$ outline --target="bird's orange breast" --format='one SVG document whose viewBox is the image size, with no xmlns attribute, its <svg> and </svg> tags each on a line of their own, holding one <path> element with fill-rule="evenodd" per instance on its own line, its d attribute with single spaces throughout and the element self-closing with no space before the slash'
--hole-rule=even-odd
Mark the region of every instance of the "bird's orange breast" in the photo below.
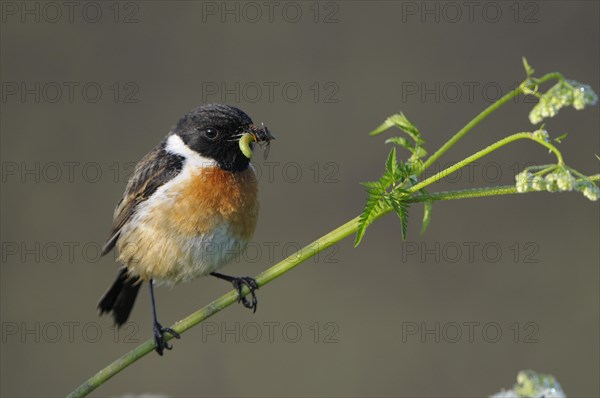
<svg viewBox="0 0 600 398">
<path fill-rule="evenodd" d="M 216 167 L 205 167 L 191 172 L 190 178 L 178 189 L 176 202 L 168 212 L 169 221 L 177 225 L 180 233 L 194 235 L 210 233 L 216 226 L 225 223 L 234 237 L 249 240 L 255 229 L 258 215 L 257 180 L 254 170 L 250 166 L 247 170 L 240 172 L 228 172 Z"/>
</svg>

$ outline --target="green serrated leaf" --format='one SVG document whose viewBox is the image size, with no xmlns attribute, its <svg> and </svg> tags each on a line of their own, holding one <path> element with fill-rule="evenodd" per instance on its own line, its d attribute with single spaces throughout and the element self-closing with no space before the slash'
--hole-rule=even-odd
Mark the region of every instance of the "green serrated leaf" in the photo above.
<svg viewBox="0 0 600 398">
<path fill-rule="evenodd" d="M 385 187 L 379 182 L 381 181 L 376 181 L 374 182 L 368 182 L 360 183 L 367 189 L 365 190 L 369 193 L 376 192 L 381 192 L 385 191 Z"/>
<path fill-rule="evenodd" d="M 387 139 L 385 142 L 386 144 L 391 143 L 395 144 L 399 146 L 409 150 L 412 153 L 416 152 L 415 151 L 415 146 L 405 137 L 394 137 Z"/>
<path fill-rule="evenodd" d="M 422 144 L 425 142 L 421 137 L 421 133 L 418 129 L 413 123 L 408 120 L 404 113 L 393 115 L 388 119 L 395 125 L 407 134 L 418 144 Z"/>
<path fill-rule="evenodd" d="M 392 137 L 385 141 L 386 144 L 390 143 L 395 144 L 406 149 L 410 151 L 413 156 L 417 158 L 422 158 L 426 156 L 428 152 L 424 148 L 419 145 L 413 145 L 407 138 L 403 137 Z"/>
<path fill-rule="evenodd" d="M 528 78 L 532 76 L 533 75 L 535 71 L 529 64 L 526 58 L 522 56 L 522 60 L 525 71 Z"/>
<path fill-rule="evenodd" d="M 374 220 L 380 209 L 381 198 L 377 195 L 372 195 L 370 194 L 366 202 L 365 207 L 363 211 L 360 216 L 359 223 L 356 234 L 354 245 L 356 248 L 360 243 L 364 235 L 367 228 Z"/>
<path fill-rule="evenodd" d="M 396 126 L 407 134 L 414 140 L 416 144 L 423 144 L 425 141 L 421 138 L 421 133 L 417 127 L 411 122 L 407 118 L 403 113 L 398 113 L 400 114 L 395 114 L 389 117 L 379 126 L 368 134 L 372 136 L 380 134 L 388 130 L 391 126 Z"/>
<path fill-rule="evenodd" d="M 388 202 L 398 216 L 401 222 L 402 239 L 406 241 L 406 237 L 408 222 L 408 210 L 409 206 L 398 198 L 395 194 L 392 194 L 387 197 L 388 198 Z"/>
<path fill-rule="evenodd" d="M 390 128 L 394 126 L 394 123 L 391 122 L 389 117 L 379 126 L 368 134 L 371 136 L 374 136 L 382 133 L 386 131 Z"/>
<path fill-rule="evenodd" d="M 362 183 L 368 195 L 364 209 L 359 218 L 359 223 L 356 234 L 355 243 L 355 248 L 360 243 L 368 226 L 372 223 L 383 208 L 384 203 L 393 208 L 402 207 L 400 204 L 389 202 L 388 198 L 397 195 L 404 195 L 409 193 L 401 187 L 409 180 L 411 168 L 409 164 L 397 161 L 396 148 L 392 147 L 386 160 L 385 171 L 378 181 Z M 405 233 L 407 219 L 404 212 L 401 217 L 403 221 L 403 237 Z M 392 193 L 387 192 L 392 187 Z"/>
<path fill-rule="evenodd" d="M 362 240 L 364 236 L 367 226 L 366 222 L 361 218 L 357 230 L 354 243 L 354 247 L 358 246 Z"/>
<path fill-rule="evenodd" d="M 561 142 L 567 137 L 568 133 L 565 133 L 560 136 L 555 138 L 554 137 L 554 141 L 555 141 L 559 143 L 563 143 Z"/>
<path fill-rule="evenodd" d="M 395 147 L 393 147 L 388 156 L 386 163 L 386 171 L 383 178 L 383 182 L 389 185 L 402 182 L 404 179 L 404 172 L 403 165 L 400 165 L 397 160 Z"/>
<path fill-rule="evenodd" d="M 398 165 L 396 155 L 396 150 L 393 146 L 390 152 L 386 161 L 386 170 L 390 175 L 394 175 L 394 171 L 398 169 Z"/>
<path fill-rule="evenodd" d="M 425 202 L 424 203 L 424 211 L 422 227 L 420 232 L 422 236 L 423 235 L 428 227 L 429 224 L 431 219 L 432 205 L 433 201 L 427 201 Z"/>
</svg>

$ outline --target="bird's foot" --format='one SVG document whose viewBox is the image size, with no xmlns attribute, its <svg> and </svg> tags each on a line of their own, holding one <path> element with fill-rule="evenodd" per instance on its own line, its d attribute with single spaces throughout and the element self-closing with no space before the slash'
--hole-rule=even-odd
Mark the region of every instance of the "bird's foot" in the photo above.
<svg viewBox="0 0 600 398">
<path fill-rule="evenodd" d="M 155 344 L 155 350 L 161 357 L 163 354 L 163 350 L 172 350 L 172 345 L 168 344 L 165 340 L 165 333 L 172 335 L 175 339 L 180 339 L 180 334 L 176 332 L 172 329 L 163 327 L 159 322 L 155 322 L 153 328 L 153 332 Z"/>
<path fill-rule="evenodd" d="M 245 308 L 252 309 L 254 314 L 256 311 L 258 301 L 255 292 L 259 287 L 259 286 L 255 279 L 250 277 L 236 277 L 225 275 L 219 273 L 213 272 L 211 275 L 229 282 L 232 284 L 238 293 L 238 303 L 242 303 Z M 243 295 L 242 291 L 244 286 L 247 286 L 249 289 L 251 297 L 251 302 Z"/>
<path fill-rule="evenodd" d="M 242 303 L 245 308 L 250 308 L 255 314 L 257 307 L 257 303 L 258 301 L 255 292 L 259 287 L 255 279 L 250 277 L 233 277 L 231 282 L 238 293 L 238 303 Z M 242 293 L 243 286 L 247 286 L 250 291 L 249 295 L 251 295 L 251 303 Z"/>
</svg>

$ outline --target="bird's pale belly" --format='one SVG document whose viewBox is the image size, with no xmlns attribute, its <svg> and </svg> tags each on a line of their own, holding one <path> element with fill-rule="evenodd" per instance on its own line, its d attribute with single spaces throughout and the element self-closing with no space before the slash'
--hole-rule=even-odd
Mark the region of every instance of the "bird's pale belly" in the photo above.
<svg viewBox="0 0 600 398">
<path fill-rule="evenodd" d="M 192 237 L 154 231 L 145 228 L 139 229 L 128 236 L 120 250 L 119 260 L 126 264 L 131 273 L 146 279 L 153 279 L 158 283 L 164 283 L 173 284 L 193 279 L 215 271 L 235 258 L 245 247 L 248 241 L 234 236 L 229 232 L 229 228 L 225 223 L 214 229 L 213 233 Z"/>
<path fill-rule="evenodd" d="M 208 274 L 215 271 L 235 258 L 245 248 L 255 229 L 258 210 L 256 177 L 252 169 L 238 173 L 227 172 L 214 168 L 200 173 L 196 170 L 185 170 L 171 182 L 160 188 L 160 192 L 142 204 L 126 227 L 122 231 L 118 242 L 119 250 L 119 261 L 126 265 L 132 274 L 161 283 L 175 284 Z"/>
</svg>

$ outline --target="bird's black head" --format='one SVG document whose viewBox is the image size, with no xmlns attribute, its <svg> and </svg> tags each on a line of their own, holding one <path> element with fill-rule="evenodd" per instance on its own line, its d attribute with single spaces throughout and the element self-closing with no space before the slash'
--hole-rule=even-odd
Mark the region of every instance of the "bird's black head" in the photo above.
<svg viewBox="0 0 600 398">
<path fill-rule="evenodd" d="M 215 160 L 222 169 L 230 171 L 241 171 L 247 169 L 250 159 L 242 153 L 239 147 L 239 140 L 242 134 L 252 131 L 253 127 L 251 118 L 241 110 L 235 107 L 222 104 L 208 104 L 196 108 L 186 114 L 179 120 L 172 133 L 178 135 L 188 147 L 204 157 Z"/>
</svg>

